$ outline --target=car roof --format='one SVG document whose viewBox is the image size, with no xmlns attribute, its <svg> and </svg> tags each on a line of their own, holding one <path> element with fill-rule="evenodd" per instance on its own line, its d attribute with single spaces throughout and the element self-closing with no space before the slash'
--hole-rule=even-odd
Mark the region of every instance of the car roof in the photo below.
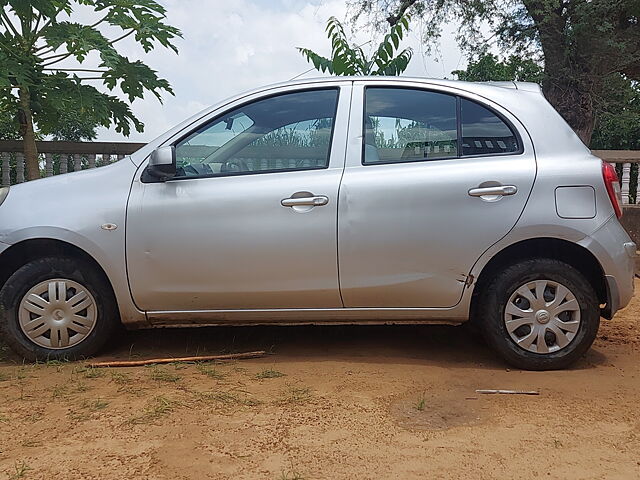
<svg viewBox="0 0 640 480">
<path fill-rule="evenodd" d="M 477 90 L 486 91 L 487 87 L 491 87 L 499 89 L 521 90 L 525 91 L 540 92 L 540 87 L 537 83 L 528 82 L 506 81 L 473 82 L 457 80 L 422 77 L 396 76 L 326 76 L 322 77 L 314 77 L 302 78 L 266 85 L 255 90 L 258 91 L 264 90 L 277 87 L 303 85 L 310 83 L 324 83 L 331 84 L 344 83 L 345 81 L 382 82 L 407 83 L 423 83 L 429 85 L 446 86 L 460 89 L 471 92 L 475 92 Z"/>
</svg>

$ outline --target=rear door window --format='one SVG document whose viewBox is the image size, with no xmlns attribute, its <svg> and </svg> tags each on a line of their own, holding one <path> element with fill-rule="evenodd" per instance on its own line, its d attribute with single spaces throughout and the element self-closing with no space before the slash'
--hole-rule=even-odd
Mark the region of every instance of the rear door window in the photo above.
<svg viewBox="0 0 640 480">
<path fill-rule="evenodd" d="M 457 157 L 456 96 L 414 89 L 370 88 L 366 90 L 364 130 L 364 164 L 406 162 Z"/>
<path fill-rule="evenodd" d="M 476 102 L 451 94 L 411 88 L 368 87 L 365 91 L 365 106 L 363 132 L 363 164 L 381 164 L 450 159 L 462 157 L 522 153 L 519 137 L 503 118 L 492 110 Z"/>
</svg>

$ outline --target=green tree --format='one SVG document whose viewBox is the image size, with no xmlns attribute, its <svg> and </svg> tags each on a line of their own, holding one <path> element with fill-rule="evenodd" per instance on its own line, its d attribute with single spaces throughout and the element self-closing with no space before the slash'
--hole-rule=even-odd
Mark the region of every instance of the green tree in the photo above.
<svg viewBox="0 0 640 480">
<path fill-rule="evenodd" d="M 623 74 L 630 80 L 640 80 L 640 2 L 635 0 L 428 0 L 354 0 L 355 12 L 354 20 L 365 13 L 375 25 L 394 25 L 407 12 L 425 19 L 426 38 L 429 42 L 438 37 L 442 25 L 454 19 L 460 24 L 457 36 L 459 44 L 474 56 L 485 53 L 490 46 L 497 46 L 505 53 L 515 53 L 526 58 L 539 58 L 544 67 L 543 89 L 546 97 L 572 127 L 585 143 L 589 144 L 595 123 L 595 106 L 597 98 L 602 97 L 612 74 Z"/>
<path fill-rule="evenodd" d="M 517 56 L 513 55 L 503 62 L 495 55 L 489 53 L 481 56 L 479 59 L 470 62 L 465 70 L 456 70 L 451 73 L 457 76 L 458 80 L 471 81 L 525 81 L 529 82 L 542 83 L 543 77 L 543 69 L 534 61 L 530 59 L 523 59 Z"/>
<path fill-rule="evenodd" d="M 600 96 L 594 96 L 594 109 L 596 121 L 591 140 L 591 149 L 640 149 L 640 85 L 620 74 L 615 73 L 610 75 Z M 542 68 L 530 59 L 523 59 L 513 56 L 504 62 L 500 61 L 497 56 L 490 54 L 485 54 L 478 59 L 470 62 L 465 70 L 457 70 L 452 72 L 459 80 L 476 81 L 530 81 L 542 83 L 544 78 Z"/>
<path fill-rule="evenodd" d="M 375 50 L 371 58 L 367 58 L 361 46 L 352 46 L 347 39 L 343 26 L 335 17 L 329 18 L 326 28 L 327 36 L 331 40 L 332 50 L 331 58 L 326 58 L 309 49 L 297 47 L 301 54 L 320 72 L 327 72 L 334 75 L 399 75 L 406 69 L 413 53 L 409 47 L 398 52 L 399 44 L 409 27 L 409 16 L 403 16 L 388 30 L 382 41 Z"/>
<path fill-rule="evenodd" d="M 111 91 L 118 88 L 131 102 L 150 91 L 161 101 L 161 92 L 173 93 L 168 82 L 140 60 L 132 61 L 118 52 L 117 43 L 126 38 L 133 38 L 147 53 L 158 45 L 178 51 L 171 41 L 181 35 L 179 30 L 165 23 L 165 9 L 154 0 L 0 0 L 0 77 L 0 107 L 20 124 L 19 130 L 23 141 L 28 178 L 33 179 L 40 177 L 35 131 L 55 136 L 69 126 L 71 120 L 91 125 L 114 126 L 119 133 L 129 135 L 132 126 L 138 131 L 142 131 L 144 126 L 132 113 L 128 104 L 114 95 L 101 92 L 88 82 L 98 82 Z M 75 21 L 79 7 L 92 8 L 97 17 L 95 22 L 90 24 Z M 94 68 L 83 65 L 91 53 L 97 54 L 100 63 Z M 108 27 L 109 31 L 120 31 L 120 35 L 110 38 L 101 32 L 102 27 Z"/>
<path fill-rule="evenodd" d="M 47 133 L 54 141 L 66 141 L 77 142 L 94 140 L 97 136 L 97 126 L 92 115 L 81 111 L 74 110 L 70 111 L 64 111 L 60 112 L 60 116 L 58 122 Z"/>
<path fill-rule="evenodd" d="M 0 140 L 17 140 L 20 138 L 19 129 L 20 125 L 15 119 L 11 112 L 9 112 L 2 108 L 2 106 L 0 103 Z"/>
<path fill-rule="evenodd" d="M 591 142 L 591 149 L 623 149 L 640 150 L 640 84 L 630 80 L 622 75 L 614 74 L 610 78 L 605 87 L 602 97 L 597 99 L 595 106 L 597 119 Z"/>
</svg>

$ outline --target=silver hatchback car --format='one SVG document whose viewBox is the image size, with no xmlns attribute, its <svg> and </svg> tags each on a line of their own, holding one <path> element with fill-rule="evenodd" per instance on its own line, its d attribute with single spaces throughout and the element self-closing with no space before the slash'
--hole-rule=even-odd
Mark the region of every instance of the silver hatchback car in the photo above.
<svg viewBox="0 0 640 480">
<path fill-rule="evenodd" d="M 610 318 L 632 298 L 635 245 L 618 222 L 621 212 L 618 182 L 614 168 L 593 156 L 545 99 L 535 83 L 485 84 L 410 78 L 359 77 L 304 80 L 266 87 L 229 99 L 188 120 L 112 166 L 39 180 L 2 190 L 0 213 L 0 332 L 15 351 L 27 358 L 76 358 L 95 354 L 122 323 L 126 328 L 240 324 L 435 323 L 458 324 L 471 320 L 490 344 L 508 363 L 527 370 L 565 368 L 588 350 L 596 335 L 601 317 Z"/>
</svg>

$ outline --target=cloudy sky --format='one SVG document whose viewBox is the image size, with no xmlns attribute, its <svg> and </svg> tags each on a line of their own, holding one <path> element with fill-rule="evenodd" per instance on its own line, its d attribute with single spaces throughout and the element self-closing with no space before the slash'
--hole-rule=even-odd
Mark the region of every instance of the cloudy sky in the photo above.
<svg viewBox="0 0 640 480">
<path fill-rule="evenodd" d="M 198 111 L 225 98 L 255 87 L 287 80 L 308 70 L 310 66 L 294 47 L 300 46 L 309 48 L 327 56 L 331 51 L 324 29 L 327 20 L 331 15 L 343 20 L 348 17 L 344 1 L 326 0 L 159 0 L 167 9 L 168 22 L 182 30 L 183 38 L 177 40 L 179 54 L 160 48 L 147 55 L 132 42 L 121 41 L 122 53 L 132 59 L 141 59 L 171 83 L 176 96 L 165 94 L 161 105 L 152 94 L 133 103 L 132 110 L 146 125 L 144 134 L 132 133 L 128 141 L 148 141 Z M 420 42 L 420 26 L 417 22 L 404 45 L 413 47 L 414 56 L 405 75 L 435 77 L 451 76 L 450 72 L 465 65 L 465 58 L 456 47 L 451 31 L 445 32 L 439 45 L 439 52 L 426 54 Z M 99 140 L 128 140 L 111 130 L 100 129 Z M 359 45 L 372 39 L 372 34 L 362 27 L 353 38 Z M 320 75 L 314 70 L 305 75 L 311 77 Z"/>
</svg>

